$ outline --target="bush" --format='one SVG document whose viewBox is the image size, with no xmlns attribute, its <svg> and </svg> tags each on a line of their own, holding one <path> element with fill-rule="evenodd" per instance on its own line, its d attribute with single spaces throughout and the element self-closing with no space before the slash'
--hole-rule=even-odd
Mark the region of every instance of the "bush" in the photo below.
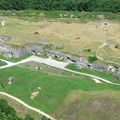
<svg viewBox="0 0 120 120">
<path fill-rule="evenodd" d="M 56 0 L 0 0 L 0 9 L 7 10 L 15 9 L 16 10 L 34 9 L 37 10 L 61 10 L 74 11 L 78 10 L 76 11 L 103 11 L 116 12 L 120 12 L 120 0 L 58 0 L 60 1 Z"/>
<path fill-rule="evenodd" d="M 24 120 L 20 118 L 16 115 L 16 114 L 15 110 L 11 107 L 9 106 L 6 100 L 2 99 L 0 99 L 0 120 Z"/>
<path fill-rule="evenodd" d="M 89 56 L 88 59 L 89 62 L 92 63 L 96 61 L 97 60 L 98 60 L 96 56 Z"/>
</svg>

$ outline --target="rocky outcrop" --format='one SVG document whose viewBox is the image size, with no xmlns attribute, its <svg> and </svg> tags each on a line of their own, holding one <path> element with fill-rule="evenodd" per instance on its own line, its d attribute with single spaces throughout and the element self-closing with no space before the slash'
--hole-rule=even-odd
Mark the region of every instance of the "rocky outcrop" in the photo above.
<svg viewBox="0 0 120 120">
<path fill-rule="evenodd" d="M 88 60 L 84 57 L 77 57 L 67 54 L 62 53 L 62 52 L 51 50 L 52 51 L 48 51 L 48 55 L 49 57 L 56 58 L 56 59 L 66 61 L 64 62 L 74 63 L 80 67 L 87 67 L 89 64 Z"/>
<path fill-rule="evenodd" d="M 108 72 L 110 72 L 120 74 L 120 66 L 112 65 L 100 62 L 101 61 L 96 61 L 92 63 L 89 63 L 87 59 L 84 57 L 76 57 L 68 54 L 64 54 L 64 53 L 52 50 L 48 52 L 48 56 L 55 59 L 62 60 L 66 62 L 73 63 L 82 68 L 82 67 L 86 67 L 97 71 Z"/>
<path fill-rule="evenodd" d="M 109 69 L 109 65 L 96 61 L 97 62 L 95 62 L 91 64 L 91 68 L 98 71 L 108 71 Z"/>
<path fill-rule="evenodd" d="M 11 37 L 9 36 L 4 35 L 0 35 L 0 42 L 5 42 L 11 39 Z"/>
<path fill-rule="evenodd" d="M 108 71 L 111 72 L 115 73 L 120 74 L 120 66 L 112 65 L 100 62 L 101 61 L 96 61 L 92 63 L 89 63 L 87 59 L 88 58 L 82 57 L 78 57 L 71 55 L 63 53 L 59 51 L 52 50 L 48 50 L 44 49 L 46 44 L 48 43 L 32 44 L 30 44 L 19 47 L 18 48 L 10 46 L 11 45 L 7 45 L 3 43 L 0 43 L 0 54 L 4 55 L 5 57 L 12 58 L 18 58 L 24 56 L 26 54 L 30 54 L 32 53 L 41 55 L 43 54 L 47 54 L 47 56 L 52 58 L 55 59 L 62 61 L 69 62 L 69 63 L 73 63 L 82 68 L 82 67 L 86 67 L 91 69 L 99 71 L 108 72 Z"/>
<path fill-rule="evenodd" d="M 8 58 L 18 58 L 24 56 L 26 54 L 34 53 L 39 54 L 39 53 L 42 54 L 43 52 L 43 45 L 39 44 L 31 44 L 22 46 L 18 48 L 12 47 L 8 45 L 2 44 L 0 44 L 0 53 L 4 56 Z"/>
</svg>

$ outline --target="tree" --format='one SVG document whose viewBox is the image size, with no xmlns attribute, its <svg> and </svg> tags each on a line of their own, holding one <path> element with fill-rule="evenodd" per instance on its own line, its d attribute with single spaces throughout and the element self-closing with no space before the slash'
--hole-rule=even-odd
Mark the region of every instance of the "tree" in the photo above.
<svg viewBox="0 0 120 120">
<path fill-rule="evenodd" d="M 4 99 L 0 99 L 0 120 L 22 120 L 24 119 L 20 118 L 16 115 L 16 111 L 10 106 L 8 104 L 6 100 Z M 26 115 L 24 120 L 34 120 L 30 115 Z"/>
<path fill-rule="evenodd" d="M 11 107 L 9 106 L 6 100 L 2 99 L 0 99 L 0 120 L 5 120 L 3 119 L 8 120 L 23 120 L 17 116 L 15 110 Z"/>
<path fill-rule="evenodd" d="M 116 12 L 120 12 L 120 0 L 0 0 L 0 9 L 9 10 L 13 9 L 18 10 L 32 9 L 39 10 L 61 10 L 74 11 L 76 10 L 81 11 L 85 10 L 83 11 L 103 11 Z"/>
<path fill-rule="evenodd" d="M 43 116 L 41 120 L 51 120 L 51 119 L 44 116 Z"/>
</svg>

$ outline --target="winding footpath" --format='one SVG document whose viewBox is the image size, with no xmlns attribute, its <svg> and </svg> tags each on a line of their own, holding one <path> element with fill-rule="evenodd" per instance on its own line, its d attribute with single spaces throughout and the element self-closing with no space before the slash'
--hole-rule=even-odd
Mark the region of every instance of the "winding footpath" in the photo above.
<svg viewBox="0 0 120 120">
<path fill-rule="evenodd" d="M 70 72 L 77 74 L 78 74 L 90 77 L 91 78 L 93 78 L 91 79 L 97 82 L 95 83 L 101 83 L 103 82 L 114 85 L 120 85 L 120 84 L 111 82 L 111 81 L 104 79 L 100 77 L 98 77 L 94 75 L 89 74 L 75 71 L 65 68 L 69 63 L 65 62 L 62 62 L 54 60 L 50 58 L 47 58 L 47 59 L 36 56 L 33 55 L 33 56 L 27 58 L 19 62 L 18 62 L 15 63 L 11 62 L 1 59 L 0 60 L 5 62 L 8 64 L 4 66 L 1 66 L 0 69 L 3 69 L 15 66 L 21 64 L 26 63 L 32 61 L 42 63 L 56 68 Z M 25 103 L 21 100 L 11 95 L 4 92 L 0 92 L 1 95 L 4 95 L 18 102 L 28 108 L 42 115 L 47 116 L 45 117 L 52 119 L 50 120 L 55 120 L 54 118 L 47 114 L 41 111 L 40 110 L 30 106 L 29 105 Z"/>
<path fill-rule="evenodd" d="M 29 109 L 34 111 L 42 115 L 47 117 L 48 118 L 52 120 L 56 120 L 54 118 L 47 114 L 41 111 L 40 110 L 30 106 L 22 101 L 23 100 L 18 99 L 18 98 L 4 92 L 0 92 L 0 94 L 8 97 L 11 99 L 12 99 L 17 102 L 21 104 Z"/>
<path fill-rule="evenodd" d="M 120 63 L 113 62 L 108 60 L 103 60 L 105 59 L 99 56 L 99 52 L 102 48 L 104 50 L 105 47 L 109 45 L 108 43 L 104 43 L 97 49 L 96 54 L 96 56 L 99 60 L 104 61 L 111 64 L 120 65 Z M 119 58 L 119 57 L 118 56 L 118 58 Z"/>
<path fill-rule="evenodd" d="M 53 67 L 63 70 L 77 74 L 83 75 L 86 76 L 93 78 L 93 80 L 96 79 L 100 81 L 108 83 L 114 85 L 120 85 L 120 84 L 116 83 L 114 83 L 106 79 L 93 75 L 87 73 L 79 72 L 65 68 L 69 63 L 67 62 L 63 62 L 59 61 L 49 58 L 45 59 L 47 58 L 43 58 L 36 56 L 33 55 L 25 59 L 20 61 L 21 62 L 17 62 L 15 63 L 0 59 L 0 60 L 5 62 L 8 64 L 4 66 L 1 66 L 0 69 L 3 69 L 15 66 L 21 64 L 33 61 L 33 62 L 37 62 L 45 64 L 50 66 Z"/>
</svg>

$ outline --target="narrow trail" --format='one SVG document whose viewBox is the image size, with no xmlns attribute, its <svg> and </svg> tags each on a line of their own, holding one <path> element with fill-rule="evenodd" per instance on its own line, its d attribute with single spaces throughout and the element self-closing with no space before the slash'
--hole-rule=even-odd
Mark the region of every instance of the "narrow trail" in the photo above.
<svg viewBox="0 0 120 120">
<path fill-rule="evenodd" d="M 6 61 L 9 63 L 7 65 L 3 66 L 0 67 L 0 69 L 2 69 L 14 66 L 25 63 L 32 61 L 42 63 L 56 68 L 70 72 L 77 74 L 83 75 L 86 76 L 97 79 L 100 81 L 108 83 L 114 85 L 120 85 L 120 84 L 116 83 L 114 83 L 106 79 L 93 75 L 81 72 L 79 72 L 65 68 L 69 63 L 65 62 L 57 61 L 50 58 L 47 58 L 47 59 L 32 55 L 32 56 L 25 59 L 19 62 L 14 63 L 12 62 Z"/>
<path fill-rule="evenodd" d="M 110 44 L 104 44 L 104 43 L 97 49 L 96 54 L 96 56 L 99 60 L 104 61 L 107 63 L 113 64 L 120 65 L 120 63 L 114 62 L 107 60 L 103 60 L 105 59 L 99 56 L 99 51 L 108 45 Z"/>
<path fill-rule="evenodd" d="M 97 76 L 85 73 L 75 71 L 67 69 L 64 69 L 67 71 L 78 74 L 90 77 L 94 79 L 96 79 L 103 82 L 114 85 L 120 85 L 119 83 L 114 83 L 110 81 L 100 77 L 97 77 Z"/>
<path fill-rule="evenodd" d="M 101 83 L 103 82 L 114 85 L 120 85 L 120 84 L 111 82 L 111 81 L 104 79 L 100 77 L 97 77 L 97 76 L 85 73 L 79 72 L 65 68 L 69 63 L 65 62 L 62 62 L 54 60 L 50 58 L 47 59 L 38 57 L 39 56 L 34 56 L 34 55 L 32 56 L 20 61 L 21 62 L 17 62 L 15 63 L 11 62 L 1 59 L 0 60 L 3 61 L 7 63 L 7 65 L 3 66 L 0 67 L 0 69 L 3 69 L 15 66 L 21 64 L 26 63 L 32 61 L 42 63 L 56 68 L 70 72 L 77 74 L 78 74 L 90 77 L 93 78 L 91 79 L 97 82 L 95 83 Z M 20 103 L 26 107 L 42 115 L 46 116 L 46 117 L 51 119 L 52 120 L 56 120 L 53 118 L 49 115 L 44 112 L 43 112 L 40 110 L 30 106 L 22 101 L 23 100 L 18 99 L 18 98 L 4 92 L 0 92 L 0 94 L 4 95 Z"/>
<path fill-rule="evenodd" d="M 103 61 L 104 59 L 98 55 L 99 51 L 106 46 L 110 44 L 104 43 L 100 46 L 99 46 L 96 52 L 96 56 L 98 59 Z"/>
<path fill-rule="evenodd" d="M 6 60 L 2 59 L 0 59 L 0 61 L 5 62 L 7 64 L 12 64 L 12 63 Z"/>
<path fill-rule="evenodd" d="M 52 120 L 56 120 L 54 118 L 49 115 L 45 113 L 40 110 L 30 106 L 21 100 L 16 97 L 13 96 L 9 94 L 4 92 L 0 92 L 0 94 L 5 96 L 9 97 L 9 98 L 14 100 L 26 107 L 42 115 L 47 117 L 48 118 Z"/>
</svg>

